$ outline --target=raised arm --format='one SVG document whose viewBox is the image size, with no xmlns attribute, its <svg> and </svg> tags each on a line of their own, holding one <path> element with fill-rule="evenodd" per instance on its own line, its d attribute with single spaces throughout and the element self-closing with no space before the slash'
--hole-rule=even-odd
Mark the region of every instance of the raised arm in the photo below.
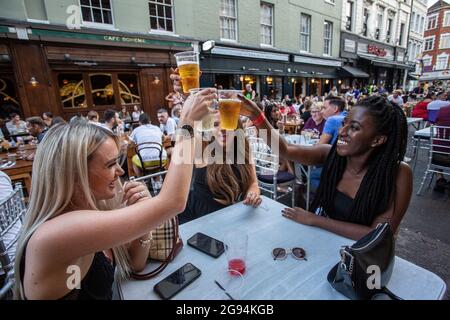
<svg viewBox="0 0 450 320">
<path fill-rule="evenodd" d="M 183 211 L 186 203 L 191 179 L 194 150 L 194 139 L 183 139 L 179 137 L 173 151 L 171 164 L 161 191 L 157 197 L 120 209 L 108 211 L 76 211 L 63 214 L 45 223 L 36 230 L 29 243 L 28 252 L 32 252 L 35 259 L 51 261 L 53 265 L 63 265 L 77 258 L 127 243 L 144 235 L 170 218 Z M 183 124 L 192 124 L 196 120 L 202 119 L 216 95 L 214 91 L 204 90 L 186 103 L 181 120 Z"/>
<path fill-rule="evenodd" d="M 261 134 L 260 135 L 272 149 L 276 150 L 275 146 L 272 146 L 272 143 L 279 143 L 279 156 L 287 160 L 299 162 L 306 165 L 317 165 L 325 163 L 328 154 L 331 148 L 329 145 L 319 145 L 312 147 L 307 147 L 292 145 L 288 144 L 284 138 L 280 136 L 278 130 L 273 128 L 266 118 L 258 127 L 260 134 L 264 129 L 267 134 Z M 242 103 L 241 114 L 249 117 L 254 124 L 262 112 L 254 102 L 249 100 L 242 96 L 239 97 Z"/>
<path fill-rule="evenodd" d="M 397 192 L 395 198 L 395 203 L 393 200 L 387 211 L 378 216 L 370 227 L 363 225 L 340 221 L 329 218 L 316 215 L 299 208 L 287 208 L 283 210 L 283 216 L 306 225 L 316 226 L 347 238 L 355 240 L 358 240 L 374 229 L 380 223 L 389 222 L 394 233 L 396 233 L 402 219 L 407 211 L 411 197 L 413 185 L 412 171 L 407 164 L 401 163 L 399 172 L 396 183 Z"/>
</svg>

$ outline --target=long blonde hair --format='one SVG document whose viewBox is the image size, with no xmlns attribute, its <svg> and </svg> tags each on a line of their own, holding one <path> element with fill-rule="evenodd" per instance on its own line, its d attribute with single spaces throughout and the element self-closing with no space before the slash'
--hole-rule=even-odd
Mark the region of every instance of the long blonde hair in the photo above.
<svg viewBox="0 0 450 320">
<path fill-rule="evenodd" d="M 16 280 L 15 297 L 19 299 L 25 299 L 23 286 L 20 267 L 24 258 L 26 247 L 30 238 L 39 227 L 47 221 L 64 213 L 71 204 L 75 192 L 80 193 L 86 203 L 86 210 L 109 210 L 121 207 L 121 199 L 116 198 L 109 200 L 96 201 L 90 188 L 88 176 L 88 161 L 103 142 L 109 138 L 113 139 L 119 148 L 118 138 L 110 131 L 94 124 L 75 123 L 75 124 L 61 123 L 50 128 L 37 150 L 34 161 L 32 175 L 33 175 L 29 205 L 24 219 L 22 232 L 18 242 L 15 261 L 15 276 Z M 113 249 L 115 259 L 119 267 L 120 276 L 125 276 L 129 274 L 130 270 L 129 256 L 124 245 Z"/>
</svg>

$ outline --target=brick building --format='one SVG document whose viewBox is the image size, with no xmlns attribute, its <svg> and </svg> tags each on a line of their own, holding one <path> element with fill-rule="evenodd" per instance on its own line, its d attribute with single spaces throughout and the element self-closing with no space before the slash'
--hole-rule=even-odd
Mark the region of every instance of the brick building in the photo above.
<svg viewBox="0 0 450 320">
<path fill-rule="evenodd" d="M 425 81 L 450 80 L 450 70 L 449 66 L 450 50 L 450 3 L 441 0 L 429 8 L 424 37 L 424 48 L 422 58 L 422 62 L 423 66 L 422 73 L 420 80 Z"/>
</svg>

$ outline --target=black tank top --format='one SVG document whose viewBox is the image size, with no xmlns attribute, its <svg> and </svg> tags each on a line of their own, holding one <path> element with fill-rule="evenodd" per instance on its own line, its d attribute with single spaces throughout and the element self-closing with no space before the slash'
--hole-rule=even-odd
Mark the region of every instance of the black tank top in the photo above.
<svg viewBox="0 0 450 320">
<path fill-rule="evenodd" d="M 114 273 L 115 267 L 104 254 L 103 252 L 97 252 L 94 256 L 92 263 L 87 273 L 81 282 L 80 289 L 74 289 L 63 297 L 57 300 L 112 300 L 112 287 L 114 280 Z M 20 269 L 20 276 L 22 281 L 23 281 L 25 269 L 25 253 L 21 262 Z"/>
<path fill-rule="evenodd" d="M 337 189 L 334 201 L 334 209 L 332 213 L 327 215 L 336 220 L 348 222 L 352 222 L 352 218 L 351 215 L 354 202 L 354 199 L 341 192 Z"/>
</svg>

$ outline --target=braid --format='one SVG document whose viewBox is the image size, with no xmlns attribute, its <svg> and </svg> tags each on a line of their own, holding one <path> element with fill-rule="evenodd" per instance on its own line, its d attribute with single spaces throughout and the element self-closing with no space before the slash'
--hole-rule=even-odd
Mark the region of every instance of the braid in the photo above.
<svg viewBox="0 0 450 320">
<path fill-rule="evenodd" d="M 407 144 L 407 123 L 405 115 L 399 106 L 390 104 L 385 98 L 374 96 L 362 101 L 356 106 L 366 108 L 374 120 L 379 135 L 384 135 L 388 138 L 384 144 L 377 148 L 369 160 L 367 172 L 361 183 L 353 204 L 351 216 L 351 220 L 358 224 L 371 225 L 376 216 L 387 210 L 391 201 L 395 201 L 396 191 L 396 179 L 401 161 L 403 161 Z M 333 217 L 335 192 L 345 170 L 346 159 L 338 155 L 336 151 L 337 141 L 333 146 L 328 157 L 321 176 L 321 183 L 318 190 L 317 195 L 312 204 L 313 212 L 320 208 L 321 212 Z"/>
</svg>

